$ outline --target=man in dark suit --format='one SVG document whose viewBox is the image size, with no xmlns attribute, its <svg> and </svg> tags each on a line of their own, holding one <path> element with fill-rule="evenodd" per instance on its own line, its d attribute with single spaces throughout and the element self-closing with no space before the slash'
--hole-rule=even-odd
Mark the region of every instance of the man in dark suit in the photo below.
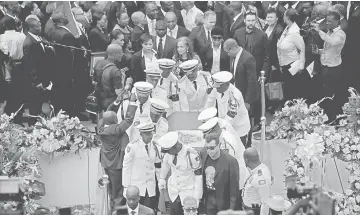
<svg viewBox="0 0 360 215">
<path fill-rule="evenodd" d="M 211 30 L 215 27 L 216 21 L 216 13 L 213 11 L 206 11 L 204 15 L 204 24 L 200 26 L 193 28 L 189 36 L 189 40 L 191 41 L 194 46 L 194 51 L 199 55 L 202 62 L 203 65 L 205 61 L 205 57 L 200 54 L 204 52 L 204 51 L 211 43 Z"/>
<path fill-rule="evenodd" d="M 65 47 L 59 46 L 55 46 L 56 58 L 56 65 L 54 65 L 54 75 L 52 80 L 54 85 L 52 89 L 52 102 L 56 111 L 63 110 L 69 114 L 72 114 L 74 108 L 73 89 L 72 90 L 74 80 L 75 70 L 74 64 L 76 60 L 78 52 L 84 53 L 82 51 L 74 50 Z M 54 12 L 51 18 L 55 25 L 55 27 L 51 35 L 50 39 L 51 41 L 62 45 L 79 47 L 78 41 L 71 33 L 69 29 L 65 26 L 68 24 L 68 20 L 64 13 L 60 12 Z"/>
<path fill-rule="evenodd" d="M 16 26 L 16 31 L 21 32 L 22 28 L 22 23 L 20 19 L 19 20 L 18 15 L 20 12 L 21 7 L 20 6 L 18 2 L 19 1 L 6 1 L 4 5 L 5 5 L 6 13 L 4 17 L 0 21 L 0 34 L 3 34 L 5 31 L 5 26 L 6 28 L 4 21 L 5 21 L 4 19 L 5 17 L 9 17 L 15 20 Z"/>
<path fill-rule="evenodd" d="M 123 199 L 122 174 L 123 161 L 125 153 L 125 148 L 129 142 L 129 138 L 126 130 L 132 125 L 137 108 L 136 102 L 136 98 L 135 94 L 132 94 L 130 100 L 129 106 L 126 113 L 125 118 L 118 125 L 118 121 L 116 113 L 122 100 L 123 95 L 120 95 L 114 103 L 109 106 L 108 111 L 104 112 L 103 117 L 98 124 L 98 133 L 102 142 L 100 153 L 100 161 L 105 170 L 106 174 L 109 176 L 111 191 L 110 189 L 111 203 L 114 207 L 122 205 L 125 199 Z"/>
<path fill-rule="evenodd" d="M 229 32 L 228 34 L 228 38 L 234 38 L 235 31 L 240 28 L 245 27 L 244 16 L 244 15 L 242 12 L 243 8 L 242 7 L 242 2 L 238 1 L 232 1 L 230 4 L 231 9 L 232 7 L 233 15 L 229 15 L 228 18 L 224 24 L 225 31 Z"/>
<path fill-rule="evenodd" d="M 25 87 L 27 94 L 25 97 L 28 103 L 29 107 L 29 113 L 32 115 L 37 116 L 41 114 L 42 108 L 42 104 L 45 99 L 46 88 L 49 86 L 50 82 L 51 73 L 51 68 L 48 59 L 47 61 L 49 55 L 46 53 L 45 44 L 41 42 L 42 38 L 39 36 L 41 33 L 41 24 L 38 20 L 31 18 L 25 21 L 29 29 L 28 28 L 28 33 L 23 44 L 23 51 L 24 55 L 23 59 L 24 73 L 26 77 L 30 77 L 24 81 Z M 34 125 L 37 121 L 32 119 L 29 121 L 29 125 Z"/>
<path fill-rule="evenodd" d="M 175 13 L 171 11 L 169 12 L 167 12 L 165 16 L 165 20 L 167 24 L 167 35 L 177 39 L 181 37 L 187 37 L 190 35 L 190 31 L 185 28 L 185 27 L 178 25 L 177 24 L 177 17 Z"/>
<path fill-rule="evenodd" d="M 212 38 L 212 42 L 207 48 L 204 52 L 205 62 L 203 66 L 203 70 L 211 72 L 213 74 L 220 71 L 229 71 L 230 69 L 230 59 L 223 49 L 223 29 L 217 26 L 212 29 L 211 34 Z"/>
<path fill-rule="evenodd" d="M 171 37 L 166 35 L 167 31 L 167 25 L 165 21 L 163 20 L 158 20 L 156 23 L 156 36 L 152 36 L 153 44 L 154 48 L 157 52 L 157 57 L 158 59 L 165 58 L 172 59 L 172 58 L 174 54 L 174 50 L 176 47 L 176 41 L 175 39 Z"/>
<path fill-rule="evenodd" d="M 262 4 L 261 10 L 258 10 L 258 16 L 262 19 L 266 19 L 266 16 L 269 10 L 269 9 L 273 9 L 277 11 L 279 18 L 280 23 L 283 23 L 282 19 L 286 9 L 285 8 L 284 6 L 277 1 L 262 1 L 261 6 Z"/>
<path fill-rule="evenodd" d="M 144 13 L 145 13 L 145 8 L 144 10 L 145 5 L 143 1 L 124 1 L 125 6 L 127 10 L 128 16 L 131 17 L 133 13 L 138 12 L 136 11 L 140 11 Z M 129 24 L 131 27 L 135 26 L 131 19 L 129 23 Z"/>
<path fill-rule="evenodd" d="M 131 34 L 131 38 L 132 48 L 134 52 L 137 52 L 141 50 L 141 43 L 140 38 L 142 34 L 147 33 L 149 32 L 147 30 L 146 32 L 145 26 L 147 23 L 146 17 L 145 14 L 139 11 L 132 13 L 131 19 L 134 24 L 133 32 Z"/>
<path fill-rule="evenodd" d="M 223 26 L 223 22 L 224 10 L 224 6 L 225 8 L 228 4 L 228 2 L 222 1 L 215 1 L 214 6 L 214 12 L 216 13 L 217 17 L 216 26 L 224 27 Z"/>
<path fill-rule="evenodd" d="M 180 10 L 174 8 L 174 2 L 172 1 L 160 1 L 161 7 L 159 7 L 158 12 L 158 20 L 164 20 L 165 18 L 166 13 L 170 12 L 174 12 L 176 14 L 177 20 L 177 24 L 183 27 L 185 26 L 184 23 L 183 18 L 181 14 Z"/>
<path fill-rule="evenodd" d="M 220 149 L 219 133 L 211 133 L 209 134 L 205 134 L 206 143 L 204 148 L 201 152 L 202 170 L 203 179 L 203 200 L 205 204 L 206 215 L 216 215 L 219 211 L 226 210 L 235 210 L 239 187 L 239 165 L 236 159 L 227 153 Z"/>
<path fill-rule="evenodd" d="M 128 214 L 135 215 L 154 215 L 154 211 L 151 209 L 139 203 L 140 197 L 140 191 L 138 187 L 134 186 L 129 186 L 127 189 L 126 194 L 127 204 L 124 206 L 116 207 L 114 213 L 113 211 L 112 215 L 130 215 Z"/>
</svg>

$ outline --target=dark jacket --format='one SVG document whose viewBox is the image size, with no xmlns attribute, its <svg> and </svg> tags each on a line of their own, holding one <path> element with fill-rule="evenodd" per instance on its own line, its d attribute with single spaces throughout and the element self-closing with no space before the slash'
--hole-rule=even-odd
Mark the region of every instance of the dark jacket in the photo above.
<svg viewBox="0 0 360 215">
<path fill-rule="evenodd" d="M 239 188 L 239 167 L 238 162 L 235 158 L 221 150 L 220 152 L 220 156 L 217 163 L 215 168 L 216 172 L 215 173 L 214 184 L 216 195 L 217 204 L 217 208 L 219 211 L 228 209 L 235 210 L 237 199 L 238 192 Z M 202 164 L 203 186 L 203 199 L 206 203 L 207 191 L 205 168 L 206 162 L 211 159 L 208 155 L 205 149 L 200 152 Z"/>
<path fill-rule="evenodd" d="M 106 51 L 107 47 L 110 43 L 110 41 L 109 37 L 105 33 L 101 32 L 99 28 L 97 27 L 93 27 L 95 28 L 92 28 L 89 34 L 90 49 L 95 52 L 102 52 Z"/>
<path fill-rule="evenodd" d="M 204 71 L 208 71 L 211 72 L 211 70 L 213 63 L 213 49 L 211 45 L 210 44 L 203 54 L 205 58 L 205 62 L 203 68 Z M 230 58 L 226 53 L 223 48 L 223 46 L 221 46 L 220 59 L 220 71 L 229 71 L 230 69 Z"/>
<path fill-rule="evenodd" d="M 135 215 L 154 215 L 154 211 L 152 209 L 140 204 L 139 205 L 139 213 Z M 114 215 L 129 215 L 128 210 L 126 205 L 122 206 L 120 206 L 115 208 L 115 211 L 111 214 Z"/>
<path fill-rule="evenodd" d="M 157 51 L 157 57 L 158 59 L 165 58 L 172 59 L 173 55 L 174 55 L 174 51 L 176 47 L 176 40 L 170 36 L 166 35 L 164 36 L 166 37 L 165 44 L 163 50 L 164 51 L 160 54 L 158 51 L 158 46 L 156 42 L 156 36 L 152 36 L 153 44 L 153 49 Z"/>
<path fill-rule="evenodd" d="M 194 48 L 194 51 L 198 54 L 202 62 L 203 65 L 205 61 L 205 60 L 204 56 L 201 55 L 211 43 L 211 41 L 208 41 L 207 38 L 204 26 L 203 25 L 193 28 L 188 38 L 191 40 Z M 210 34 L 209 36 L 211 36 Z"/>
<path fill-rule="evenodd" d="M 142 34 L 146 33 L 145 27 L 143 30 L 142 28 L 138 26 L 134 26 L 133 31 L 130 36 L 132 45 L 132 50 L 135 52 L 137 52 L 142 49 L 140 38 Z"/>
<path fill-rule="evenodd" d="M 251 34 L 247 35 L 246 31 L 246 27 L 239 29 L 235 31 L 234 39 L 236 40 L 238 44 L 246 50 L 251 53 L 256 60 L 256 68 L 257 76 L 261 75 L 260 74 L 260 71 L 263 70 L 266 72 L 270 71 L 269 70 L 269 55 L 267 47 L 268 45 L 268 39 L 266 34 L 262 31 L 256 28 L 255 27 Z M 247 42 L 246 40 L 246 36 L 248 37 Z"/>
<path fill-rule="evenodd" d="M 231 70 L 230 70 L 234 75 L 234 82 L 235 87 L 239 89 L 241 92 L 244 98 L 244 102 L 250 104 L 252 104 L 258 100 L 259 96 L 259 86 L 257 81 L 256 70 L 256 62 L 254 57 L 247 51 L 243 49 L 238 62 L 237 65 L 235 73 L 233 70 L 234 70 L 232 63 L 231 66 Z M 230 59 L 231 63 L 235 59 Z"/>
<path fill-rule="evenodd" d="M 180 10 L 176 9 L 173 10 L 175 11 L 173 11 L 177 17 L 177 24 L 180 26 L 184 26 L 182 27 L 186 26 L 184 24 L 183 18 L 181 14 Z M 165 14 L 162 13 L 161 7 L 158 7 L 158 16 L 157 20 L 164 20 L 165 18 Z"/>
<path fill-rule="evenodd" d="M 277 52 L 277 42 L 282 34 L 284 29 L 281 24 L 277 23 L 273 30 L 268 39 L 268 48 L 269 56 L 270 66 L 273 66 L 279 69 L 280 68 L 279 63 Z M 269 26 L 265 26 L 264 33 L 268 27 Z"/>
<path fill-rule="evenodd" d="M 229 30 L 228 38 L 234 38 L 235 34 L 235 31 L 241 28 L 245 27 L 244 16 L 244 14 L 242 14 L 236 19 L 235 23 L 233 20 L 233 16 L 229 16 L 230 20 L 229 20 L 227 25 L 229 26 L 228 30 Z"/>
<path fill-rule="evenodd" d="M 128 75 L 127 73 L 127 77 L 132 77 L 132 78 L 134 82 L 135 83 L 139 81 L 145 81 L 146 79 L 146 75 L 144 71 L 146 68 L 145 62 L 145 58 L 142 55 L 142 50 L 136 52 L 132 57 L 130 65 L 130 71 Z"/>
<path fill-rule="evenodd" d="M 102 145 L 100 153 L 100 162 L 104 168 L 115 169 L 121 169 L 122 167 L 123 160 L 125 153 L 125 148 L 129 142 L 129 138 L 126 132 L 127 129 L 132 125 L 137 107 L 138 106 L 129 105 L 124 120 L 120 122 L 120 124 L 105 125 L 102 118 L 98 123 L 99 133 L 100 138 L 102 142 Z"/>
<path fill-rule="evenodd" d="M 178 29 L 177 36 L 175 39 L 177 39 L 181 37 L 187 37 L 189 36 L 191 32 L 184 27 L 178 25 Z"/>
</svg>

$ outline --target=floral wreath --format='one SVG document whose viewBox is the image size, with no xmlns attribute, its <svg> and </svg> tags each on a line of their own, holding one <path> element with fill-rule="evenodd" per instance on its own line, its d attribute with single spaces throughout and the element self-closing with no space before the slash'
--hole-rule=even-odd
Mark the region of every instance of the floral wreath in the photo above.
<svg viewBox="0 0 360 215">
<path fill-rule="evenodd" d="M 343 115 L 339 116 L 343 118 L 338 126 L 323 125 L 328 119 L 319 105 L 321 101 L 308 106 L 303 99 L 297 99 L 287 102 L 282 110 L 276 113 L 274 119 L 271 123 L 268 129 L 273 138 L 284 139 L 295 146 L 289 152 L 289 157 L 286 161 L 286 165 L 284 175 L 287 177 L 296 176 L 298 184 L 312 184 L 308 172 L 312 170 L 315 166 L 319 166 L 325 157 L 337 158 L 343 161 L 347 162 L 347 169 L 350 175 L 348 181 L 349 185 L 349 189 L 343 190 L 343 194 L 334 193 L 337 203 L 334 209 L 337 215 L 359 214 L 360 210 L 360 108 L 360 94 L 356 92 L 353 88 L 349 88 L 350 95 L 349 100 L 343 107 Z"/>
</svg>

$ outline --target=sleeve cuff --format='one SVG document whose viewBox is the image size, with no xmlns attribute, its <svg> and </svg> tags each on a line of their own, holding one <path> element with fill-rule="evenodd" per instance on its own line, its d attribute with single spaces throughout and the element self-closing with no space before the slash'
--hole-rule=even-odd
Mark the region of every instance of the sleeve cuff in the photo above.
<svg viewBox="0 0 360 215">
<path fill-rule="evenodd" d="M 114 101 L 114 105 L 118 106 L 120 103 L 121 102 L 118 102 Z"/>
<path fill-rule="evenodd" d="M 134 106 L 138 106 L 136 102 L 130 102 L 129 104 Z"/>
</svg>

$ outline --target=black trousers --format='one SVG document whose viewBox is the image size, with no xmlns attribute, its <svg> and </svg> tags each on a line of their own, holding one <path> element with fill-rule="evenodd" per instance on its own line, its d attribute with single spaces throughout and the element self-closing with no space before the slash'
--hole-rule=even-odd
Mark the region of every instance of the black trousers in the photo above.
<svg viewBox="0 0 360 215">
<path fill-rule="evenodd" d="M 184 213 L 180 197 L 179 195 L 175 200 L 176 201 L 172 202 L 170 211 L 170 215 L 184 215 Z"/>
<path fill-rule="evenodd" d="M 114 207 L 123 205 L 125 204 L 125 200 L 123 196 L 122 176 L 122 169 L 111 169 L 105 168 L 105 172 L 109 177 L 109 179 L 110 183 L 108 188 L 110 196 L 111 205 L 115 206 Z"/>
<path fill-rule="evenodd" d="M 284 97 L 284 101 L 286 101 L 301 97 L 301 88 L 302 90 L 300 78 L 301 75 L 298 73 L 293 76 L 289 71 L 289 70 L 291 66 L 291 62 L 289 65 L 283 66 L 281 68 L 283 74 L 283 78 L 284 86 L 283 84 Z"/>
<path fill-rule="evenodd" d="M 206 198 L 205 209 L 206 207 L 206 215 L 216 215 L 219 211 L 216 199 L 215 192 L 214 193 L 208 192 L 208 194 Z"/>
<path fill-rule="evenodd" d="M 147 191 L 146 190 L 145 196 L 141 196 L 140 199 L 139 203 L 154 210 L 154 212 L 157 211 L 157 203 L 156 198 L 157 198 L 156 196 L 150 197 L 149 196 Z"/>
</svg>

